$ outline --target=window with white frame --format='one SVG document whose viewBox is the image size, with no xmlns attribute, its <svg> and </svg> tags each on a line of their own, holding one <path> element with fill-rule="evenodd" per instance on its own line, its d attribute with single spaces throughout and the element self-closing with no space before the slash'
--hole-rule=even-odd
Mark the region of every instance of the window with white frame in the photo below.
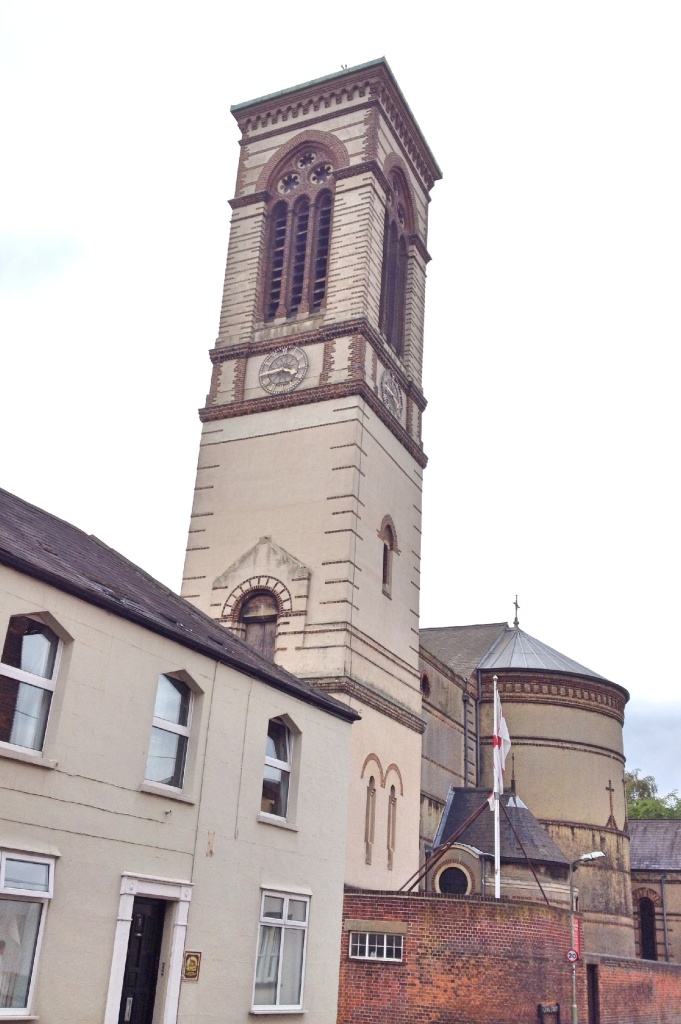
<svg viewBox="0 0 681 1024">
<path fill-rule="evenodd" d="M 254 1010 L 273 1008 L 280 1010 L 297 1010 L 302 1008 L 306 942 L 310 900 L 308 896 L 270 891 L 264 891 L 262 895 L 253 1002 Z"/>
<path fill-rule="evenodd" d="M 161 674 L 158 684 L 145 778 L 149 781 L 176 788 L 182 788 L 184 777 L 187 749 L 191 723 L 192 693 L 188 685 L 180 680 Z"/>
<path fill-rule="evenodd" d="M 51 628 L 37 619 L 17 614 L 10 619 L 3 649 L 0 667 L 0 742 L 35 750 L 42 750 L 58 667 L 60 640 Z"/>
<path fill-rule="evenodd" d="M 35 985 L 35 978 L 47 902 L 52 897 L 54 862 L 51 858 L 40 857 L 4 850 L 0 855 L 0 1021 L 6 1017 L 17 1019 L 17 1011 L 29 1012 Z"/>
<path fill-rule="evenodd" d="M 401 962 L 403 958 L 403 935 L 365 932 L 350 932 L 349 957 L 357 959 L 385 960 L 397 962 Z"/>
<path fill-rule="evenodd" d="M 292 732 L 281 718 L 274 718 L 269 721 L 268 726 L 261 804 L 261 812 L 284 818 L 287 816 L 292 766 Z"/>
</svg>

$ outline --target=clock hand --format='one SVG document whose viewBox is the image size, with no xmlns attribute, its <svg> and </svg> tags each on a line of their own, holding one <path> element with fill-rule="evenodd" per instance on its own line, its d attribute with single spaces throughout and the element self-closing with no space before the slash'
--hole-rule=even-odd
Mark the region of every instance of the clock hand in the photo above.
<svg viewBox="0 0 681 1024">
<path fill-rule="evenodd" d="M 288 373 L 289 375 L 293 375 L 297 372 L 297 368 L 285 367 L 282 366 L 274 368 L 268 371 L 262 371 L 261 376 L 265 377 L 273 375 L 277 373 Z"/>
</svg>

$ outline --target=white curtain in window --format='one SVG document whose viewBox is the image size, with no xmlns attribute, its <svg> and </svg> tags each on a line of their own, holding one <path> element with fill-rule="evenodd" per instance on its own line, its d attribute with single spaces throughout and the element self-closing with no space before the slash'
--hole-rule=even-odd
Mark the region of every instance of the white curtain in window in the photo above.
<svg viewBox="0 0 681 1024">
<path fill-rule="evenodd" d="M 26 1008 L 42 908 L 42 904 L 10 899 L 0 898 L 0 975 L 0 1008 Z"/>
</svg>

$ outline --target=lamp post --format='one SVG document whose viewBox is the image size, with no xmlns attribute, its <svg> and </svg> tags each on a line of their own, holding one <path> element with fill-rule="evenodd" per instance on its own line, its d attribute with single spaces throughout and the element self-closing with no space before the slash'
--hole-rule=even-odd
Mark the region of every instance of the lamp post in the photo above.
<svg viewBox="0 0 681 1024">
<path fill-rule="evenodd" d="M 593 861 L 604 857 L 606 855 L 601 851 L 592 851 L 582 855 L 570 863 L 569 870 L 570 923 L 572 948 L 575 949 L 575 926 L 574 903 L 574 871 L 578 868 L 580 864 Z M 578 1024 L 578 1017 L 576 993 L 576 960 L 571 963 L 572 971 L 572 1024 Z"/>
</svg>

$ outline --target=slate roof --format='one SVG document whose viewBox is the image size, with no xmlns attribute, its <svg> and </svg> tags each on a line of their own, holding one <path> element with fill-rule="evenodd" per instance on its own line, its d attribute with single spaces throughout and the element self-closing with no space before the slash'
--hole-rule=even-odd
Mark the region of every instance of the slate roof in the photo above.
<svg viewBox="0 0 681 1024">
<path fill-rule="evenodd" d="M 681 819 L 657 819 L 653 820 L 629 819 L 628 826 L 631 841 L 630 848 L 632 871 L 681 871 Z"/>
<path fill-rule="evenodd" d="M 533 863 L 551 864 L 568 867 L 568 859 L 521 800 L 507 791 L 500 798 L 507 809 L 516 832 L 522 842 L 521 846 L 503 811 L 500 812 L 500 832 L 501 860 L 510 863 L 527 863 L 522 846 Z M 455 831 L 489 796 L 489 789 L 451 787 L 433 846 L 435 850 L 447 841 Z M 456 841 L 490 856 L 494 856 L 494 815 L 487 807 Z"/>
<path fill-rule="evenodd" d="M 456 626 L 424 629 L 419 632 L 421 645 L 446 665 L 466 679 L 478 668 L 487 670 L 504 669 L 522 669 L 582 676 L 607 681 L 604 677 L 560 653 L 516 627 L 509 627 L 505 622 L 465 626 Z"/>
<path fill-rule="evenodd" d="M 488 624 L 426 628 L 420 630 L 420 644 L 440 661 L 467 680 L 501 635 L 508 627 L 506 622 Z"/>
<path fill-rule="evenodd" d="M 90 535 L 0 488 L 0 563 L 40 580 L 229 666 L 256 677 L 274 687 L 346 721 L 354 721 L 360 717 L 354 710 L 264 658 L 248 645 L 94 536 Z"/>
</svg>

